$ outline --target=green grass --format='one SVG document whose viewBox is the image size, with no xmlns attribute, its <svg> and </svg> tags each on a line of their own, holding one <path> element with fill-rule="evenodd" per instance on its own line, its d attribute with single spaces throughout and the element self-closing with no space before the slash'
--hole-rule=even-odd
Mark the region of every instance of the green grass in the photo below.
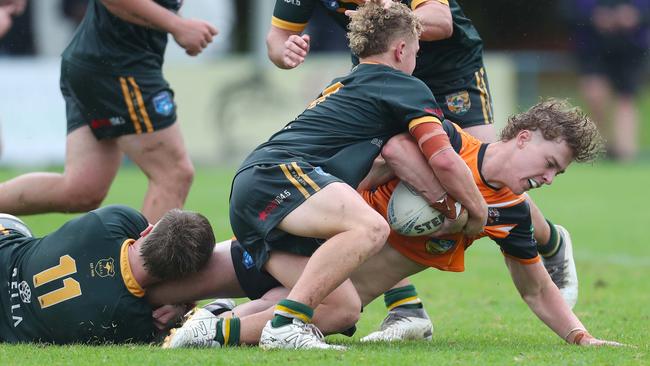
<svg viewBox="0 0 650 366">
<path fill-rule="evenodd" d="M 572 234 L 580 278 L 580 297 L 575 311 L 594 336 L 625 342 L 635 347 L 588 349 L 566 345 L 537 319 L 518 297 L 496 245 L 484 239 L 470 247 L 466 262 L 466 272 L 459 274 L 428 270 L 413 278 L 435 326 L 433 342 L 414 342 L 397 345 L 368 345 L 359 343 L 358 338 L 374 329 L 385 315 L 381 299 L 365 309 L 355 338 L 330 337 L 330 341 L 345 342 L 351 346 L 347 352 L 264 352 L 255 348 L 216 350 L 166 350 L 143 346 L 119 346 L 101 347 L 71 346 L 63 347 L 24 345 L 0 345 L 0 365 L 58 364 L 207 364 L 230 365 L 265 364 L 331 364 L 416 365 L 514 364 L 525 365 L 650 365 L 650 310 L 650 255 L 646 234 L 650 220 L 648 209 L 650 202 L 650 163 L 622 166 L 600 163 L 593 166 L 575 166 L 557 179 L 553 186 L 534 192 L 533 196 L 548 218 L 567 227 Z M 221 239 L 230 235 L 227 219 L 227 208 L 231 169 L 200 168 L 186 207 L 207 214 Z M 144 177 L 134 169 L 123 169 L 114 185 L 106 203 L 124 203 L 139 208 L 146 185 Z M 44 234 L 56 228 L 70 216 L 52 214 L 23 217 L 37 234 Z M 0 181 L 15 176 L 16 171 L 0 170 Z"/>
</svg>

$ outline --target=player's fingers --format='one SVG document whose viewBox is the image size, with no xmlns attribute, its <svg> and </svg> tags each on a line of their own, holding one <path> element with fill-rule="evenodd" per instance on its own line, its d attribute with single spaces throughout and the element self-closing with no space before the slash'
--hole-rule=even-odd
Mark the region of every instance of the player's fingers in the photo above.
<svg viewBox="0 0 650 366">
<path fill-rule="evenodd" d="M 347 10 L 343 13 L 347 16 L 350 17 L 354 16 L 357 12 L 356 10 Z"/>
<path fill-rule="evenodd" d="M 211 35 L 214 36 L 218 35 L 218 29 L 213 25 L 208 23 L 208 28 Z"/>
<path fill-rule="evenodd" d="M 304 57 L 299 56 L 294 53 L 289 52 L 285 52 L 284 56 L 285 64 L 290 67 L 295 67 L 299 65 L 303 62 L 304 62 Z"/>
<path fill-rule="evenodd" d="M 294 43 L 296 42 L 292 42 L 287 45 L 287 50 L 301 57 L 305 57 L 307 54 L 306 48 L 307 46 L 302 47 L 301 45 Z"/>
</svg>

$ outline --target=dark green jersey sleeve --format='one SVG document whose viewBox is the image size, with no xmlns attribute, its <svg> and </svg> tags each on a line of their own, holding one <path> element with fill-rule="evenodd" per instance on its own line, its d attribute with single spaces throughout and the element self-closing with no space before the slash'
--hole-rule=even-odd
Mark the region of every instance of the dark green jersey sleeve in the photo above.
<svg viewBox="0 0 650 366">
<path fill-rule="evenodd" d="M 274 10 L 273 12 L 272 25 L 282 29 L 297 32 L 302 32 L 306 27 L 315 7 L 317 0 L 276 0 Z"/>
<path fill-rule="evenodd" d="M 513 206 L 500 208 L 490 208 L 490 212 L 497 212 L 496 216 L 500 223 L 512 226 L 507 236 L 503 238 L 492 237 L 492 239 L 500 246 L 501 250 L 504 254 L 518 259 L 527 260 L 533 259 L 537 257 L 538 253 L 535 240 L 533 234 L 533 228 L 530 213 L 530 208 L 527 202 L 525 201 Z"/>
<path fill-rule="evenodd" d="M 388 104 L 388 107 L 392 112 L 395 122 L 406 128 L 412 127 L 412 123 L 423 122 L 427 121 L 441 123 L 444 119 L 442 112 L 429 88 L 421 81 L 409 75 L 393 73 L 398 76 L 392 79 L 388 85 L 382 89 L 382 99 L 384 103 Z"/>
</svg>

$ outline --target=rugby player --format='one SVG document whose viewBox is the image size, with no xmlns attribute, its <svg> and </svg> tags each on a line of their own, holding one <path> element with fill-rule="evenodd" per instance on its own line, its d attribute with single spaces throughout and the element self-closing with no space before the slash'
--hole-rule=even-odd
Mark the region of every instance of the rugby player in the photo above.
<svg viewBox="0 0 650 366">
<path fill-rule="evenodd" d="M 52 233 L 41 238 L 34 238 L 29 230 L 19 219 L 7 214 L 0 215 L 0 342 L 16 343 L 23 342 L 40 342 L 58 344 L 81 343 L 139 343 L 152 341 L 157 333 L 152 309 L 167 303 L 149 300 L 146 295 L 147 288 L 159 282 L 188 275 L 199 270 L 208 262 L 215 242 L 211 226 L 207 219 L 200 214 L 174 209 L 165 214 L 153 227 L 142 214 L 131 208 L 114 205 L 92 211 L 68 222 Z M 169 317 L 169 308 L 163 311 Z"/>
<path fill-rule="evenodd" d="M 457 154 L 451 150 L 439 151 L 445 138 L 442 129 L 440 111 L 430 91 L 423 82 L 411 76 L 415 64 L 420 26 L 416 16 L 403 4 L 395 3 L 385 9 L 375 0 L 358 10 L 351 23 L 349 36 L 352 50 L 360 59 L 360 63 L 346 76 L 335 79 L 303 113 L 251 153 L 238 170 L 233 181 L 230 202 L 230 222 L 234 233 L 260 269 L 265 269 L 292 291 L 276 306 L 274 319 L 265 326 L 261 345 L 268 348 L 330 347 L 315 335 L 306 343 L 287 342 L 291 335 L 314 334 L 309 330 L 313 309 L 334 290 L 345 292 L 353 302 L 357 293 L 347 279 L 352 271 L 382 247 L 389 232 L 388 223 L 361 199 L 355 189 L 366 174 L 386 141 L 396 134 L 408 131 L 417 139 L 428 162 L 438 173 L 438 177 L 447 191 L 468 209 L 469 218 L 463 230 L 470 235 L 479 234 L 487 217 L 487 207 L 472 179 L 470 172 Z M 286 252 L 311 257 L 302 272 L 288 274 L 284 269 L 294 265 L 292 258 L 278 254 Z"/>
<path fill-rule="evenodd" d="M 193 179 L 194 169 L 186 150 L 176 118 L 176 106 L 173 92 L 162 73 L 163 57 L 169 33 L 191 55 L 196 55 L 203 50 L 217 33 L 216 28 L 203 20 L 185 19 L 176 14 L 182 2 L 177 0 L 90 0 L 83 20 L 62 56 L 60 87 L 66 103 L 67 125 L 65 168 L 63 173 L 32 173 L 19 176 L 0 185 L 0 205 L 2 211 L 16 215 L 50 212 L 85 212 L 97 208 L 104 199 L 119 168 L 125 153 L 148 177 L 148 189 L 144 199 L 142 211 L 151 222 L 156 222 L 168 210 L 183 206 Z"/>
<path fill-rule="evenodd" d="M 583 114 L 562 101 L 547 100 L 510 119 L 498 143 L 482 143 L 446 119 L 443 123 L 444 131 L 449 140 L 448 148 L 458 152 L 472 172 L 474 182 L 488 202 L 489 218 L 481 235 L 471 236 L 461 233 L 435 237 L 405 237 L 392 232 L 388 239 L 389 243 L 352 273 L 351 280 L 365 306 L 401 279 L 431 267 L 446 271 L 464 271 L 464 253 L 478 237 L 488 236 L 500 247 L 516 288 L 531 310 L 553 331 L 568 343 L 580 345 L 618 345 L 618 343 L 594 338 L 571 310 L 541 263 L 532 232 L 532 220 L 525 192 L 552 183 L 556 176 L 564 172 L 572 161 L 583 162 L 593 160 L 602 150 L 602 140 L 594 124 Z M 200 308 L 184 325 L 167 339 L 166 347 L 206 346 L 217 347 L 239 343 L 256 344 L 264 322 L 258 322 L 256 329 L 232 328 L 232 320 L 218 318 L 209 311 Z M 405 181 L 423 187 L 436 198 L 446 193 L 411 137 L 400 135 L 390 140 L 383 149 L 387 161 Z M 273 303 L 273 296 L 282 296 L 282 292 L 263 271 L 256 272 L 247 254 L 232 255 L 232 264 L 239 280 L 239 286 L 254 298 L 272 290 L 257 304 L 245 304 L 249 309 L 235 308 L 233 312 L 241 317 L 241 325 L 247 319 L 246 314 Z M 363 192 L 364 200 L 384 216 L 392 190 L 400 181 L 393 179 L 372 190 Z M 328 329 L 332 332 L 343 331 L 348 324 L 334 330 L 319 322 L 339 314 L 339 308 L 333 306 L 319 307 L 315 311 L 315 323 L 321 329 Z M 426 327 L 408 329 L 408 333 L 392 335 L 399 339 L 422 339 L 425 335 Z M 386 331 L 369 335 L 366 340 L 386 340 Z M 301 268 L 286 267 L 285 272 L 298 271 Z M 272 315 L 272 307 L 265 312 L 268 320 Z M 307 258 L 295 258 L 305 263 Z M 290 258 L 296 254 L 283 253 Z M 330 310 L 335 314 L 321 314 Z M 178 290 L 184 284 L 176 283 Z M 233 248 L 239 244 L 233 240 Z"/>
<path fill-rule="evenodd" d="M 423 81 L 431 90 L 443 111 L 444 116 L 484 142 L 496 141 L 492 103 L 487 74 L 483 61 L 483 44 L 479 34 L 456 0 L 403 0 L 400 2 L 410 7 L 421 22 L 423 30 L 420 36 L 420 48 L 413 75 Z M 315 8 L 322 7 L 340 27 L 347 28 L 350 18 L 362 1 L 337 1 L 303 0 L 298 3 L 276 0 L 270 29 L 267 35 L 267 47 L 270 60 L 277 66 L 284 69 L 292 69 L 303 63 L 309 51 L 309 35 L 301 34 L 306 27 Z M 573 307 L 578 300 L 578 282 L 569 233 L 565 229 L 557 227 L 547 220 L 532 200 L 528 198 L 533 217 L 534 233 L 544 265 L 569 305 Z M 392 328 L 409 327 L 412 322 L 431 322 L 416 295 L 416 300 L 399 306 L 389 305 L 389 315 L 382 326 L 386 327 L 389 320 Z M 401 301 L 400 296 L 395 297 L 393 293 L 400 293 L 413 298 L 415 289 L 405 280 L 397 285 L 387 301 Z M 403 309 L 416 307 L 421 309 L 417 314 L 409 310 L 411 316 L 406 318 L 398 312 Z M 394 316 L 405 320 L 400 322 L 390 321 Z M 393 0 L 381 0 L 385 7 Z M 359 63 L 353 55 L 353 64 Z"/>
</svg>

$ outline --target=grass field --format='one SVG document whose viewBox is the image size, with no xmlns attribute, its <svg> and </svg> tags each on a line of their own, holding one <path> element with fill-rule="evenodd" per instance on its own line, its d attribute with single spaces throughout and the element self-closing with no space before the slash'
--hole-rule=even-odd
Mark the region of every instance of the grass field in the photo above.
<svg viewBox="0 0 650 366">
<path fill-rule="evenodd" d="M 573 166 L 550 187 L 534 192 L 533 196 L 548 218 L 567 227 L 572 234 L 580 279 L 580 297 L 575 311 L 594 336 L 620 341 L 633 346 L 621 348 L 587 349 L 566 345 L 535 317 L 516 293 L 497 247 L 489 241 L 482 240 L 472 246 L 467 257 L 466 272 L 458 274 L 429 270 L 415 276 L 414 281 L 435 326 L 433 341 L 405 343 L 398 345 L 368 345 L 359 343 L 358 338 L 374 329 L 384 316 L 383 301 L 377 301 L 366 308 L 355 338 L 330 337 L 330 341 L 340 341 L 351 345 L 347 352 L 264 352 L 255 348 L 216 350 L 165 350 L 148 346 L 97 347 L 75 346 L 62 347 L 25 345 L 15 346 L 0 345 L 0 365 L 120 364 L 207 364 L 230 365 L 267 364 L 420 365 L 472 364 L 569 365 L 650 365 L 650 254 L 646 233 L 650 224 L 650 163 L 644 162 L 626 166 L 599 163 L 593 166 Z M 199 168 L 186 208 L 205 213 L 211 220 L 220 239 L 230 235 L 227 219 L 227 202 L 232 171 L 228 169 Z M 134 169 L 123 169 L 118 177 L 106 203 L 124 203 L 138 208 L 146 186 L 144 177 Z M 56 228 L 70 216 L 52 214 L 23 217 L 37 235 L 44 234 Z M 16 171 L 0 170 L 0 182 L 15 175 Z"/>
</svg>

